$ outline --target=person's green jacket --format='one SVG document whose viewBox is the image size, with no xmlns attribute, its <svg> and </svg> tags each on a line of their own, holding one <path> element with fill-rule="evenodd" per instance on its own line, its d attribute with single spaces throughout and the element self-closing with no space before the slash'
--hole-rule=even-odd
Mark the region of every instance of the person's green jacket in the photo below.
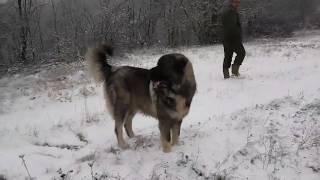
<svg viewBox="0 0 320 180">
<path fill-rule="evenodd" d="M 223 9 L 221 16 L 222 23 L 223 37 L 223 41 L 226 42 L 232 42 L 230 43 L 238 42 L 242 42 L 242 30 L 239 14 L 234 8 L 230 7 Z"/>
</svg>

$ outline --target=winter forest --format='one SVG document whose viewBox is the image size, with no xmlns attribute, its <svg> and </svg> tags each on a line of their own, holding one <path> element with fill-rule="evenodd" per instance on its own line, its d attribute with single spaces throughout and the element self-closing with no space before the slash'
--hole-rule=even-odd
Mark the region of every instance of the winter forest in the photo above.
<svg viewBox="0 0 320 180">
<path fill-rule="evenodd" d="M 8 66 L 14 64 L 34 64 L 49 61 L 74 61 L 83 55 L 87 47 L 103 42 L 110 42 L 120 49 L 135 49 L 160 46 L 167 47 L 198 45 L 206 45 L 218 43 L 220 30 L 219 13 L 223 0 L 119 0 L 14 0 L 2 0 L 0 4 L 0 66 Z M 252 38 L 264 36 L 270 37 L 290 36 L 293 31 L 298 29 L 319 27 L 319 1 L 315 0 L 243 0 L 241 6 L 241 17 L 244 28 L 244 33 L 247 38 Z"/>
<path fill-rule="evenodd" d="M 242 25 L 241 32 L 245 56 L 242 65 L 238 65 L 238 75 L 232 76 L 236 59 L 230 68 L 232 75 L 226 78 L 224 63 L 226 53 L 222 42 L 224 27 L 221 11 L 225 5 L 225 0 L 0 0 L 0 180 L 320 180 L 320 0 L 242 0 L 237 11 Z M 181 72 L 179 68 L 170 69 L 170 63 L 161 73 L 170 75 L 176 71 L 185 75 L 179 91 L 174 90 L 175 86 L 152 80 L 152 72 L 163 55 L 177 52 L 174 57 L 187 57 L 189 61 Z M 130 114 L 131 101 L 120 106 L 107 102 L 127 95 L 131 95 L 129 100 L 142 96 L 140 111 L 158 112 L 155 117 L 144 113 Z M 160 113 L 169 108 L 174 116 L 187 115 L 179 120 L 181 129 L 167 129 L 160 126 Z M 90 62 L 87 57 L 88 52 L 96 52 L 100 65 L 96 70 L 105 75 L 98 84 L 90 73 Z M 87 50 L 103 43 L 110 45 L 114 48 L 114 56 L 101 55 L 100 49 Z M 164 152 L 162 130 L 169 132 L 165 140 L 171 137 L 171 151 Z M 116 128 L 114 108 L 120 109 L 118 115 L 125 119 L 124 128 Z M 160 106 L 161 94 L 152 93 L 162 88 L 170 95 L 163 97 L 168 106 Z M 127 74 L 134 71 L 121 71 L 121 67 L 138 67 L 137 73 Z M 106 89 L 110 84 L 121 89 Z M 189 101 L 190 92 L 194 92 L 193 101 Z M 123 131 L 123 139 L 119 138 L 119 131 Z M 109 91 L 114 96 L 105 98 Z M 189 67 L 193 67 L 193 76 Z M 132 122 L 130 131 L 130 118 Z"/>
</svg>

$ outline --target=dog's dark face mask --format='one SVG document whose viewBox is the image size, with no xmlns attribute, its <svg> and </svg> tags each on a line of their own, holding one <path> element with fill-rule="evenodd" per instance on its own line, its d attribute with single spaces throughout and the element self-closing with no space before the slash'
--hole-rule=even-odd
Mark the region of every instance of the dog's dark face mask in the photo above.
<svg viewBox="0 0 320 180">
<path fill-rule="evenodd" d="M 153 87 L 156 94 L 157 94 L 158 100 L 160 100 L 162 104 L 163 104 L 170 109 L 172 109 L 174 110 L 176 106 L 175 97 L 176 94 L 172 91 L 168 87 L 164 82 L 160 82 L 159 84 Z"/>
</svg>

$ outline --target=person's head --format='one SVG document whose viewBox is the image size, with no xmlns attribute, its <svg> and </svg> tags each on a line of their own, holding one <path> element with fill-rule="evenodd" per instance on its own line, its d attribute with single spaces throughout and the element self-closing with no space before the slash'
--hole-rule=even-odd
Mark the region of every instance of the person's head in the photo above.
<svg viewBox="0 0 320 180">
<path fill-rule="evenodd" d="M 233 8 L 238 9 L 240 5 L 240 0 L 231 0 L 231 4 Z"/>
</svg>

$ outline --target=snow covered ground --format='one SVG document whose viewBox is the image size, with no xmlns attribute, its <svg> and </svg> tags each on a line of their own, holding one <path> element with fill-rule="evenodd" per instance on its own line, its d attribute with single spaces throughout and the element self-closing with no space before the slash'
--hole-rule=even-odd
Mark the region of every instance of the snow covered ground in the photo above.
<svg viewBox="0 0 320 180">
<path fill-rule="evenodd" d="M 118 149 L 115 136 L 113 121 L 105 109 L 101 87 L 94 84 L 83 67 L 63 65 L 49 68 L 31 75 L 18 75 L 0 78 L 0 179 L 29 179 L 28 171 L 33 179 L 41 180 L 52 179 L 80 180 L 93 179 L 132 179 L 136 180 L 153 179 L 243 179 L 320 180 L 320 32 L 309 32 L 299 33 L 294 38 L 273 40 L 258 40 L 245 44 L 247 55 L 241 71 L 244 78 L 224 80 L 222 76 L 222 68 L 223 50 L 221 45 L 166 50 L 162 53 L 140 52 L 128 55 L 127 61 L 122 60 L 117 63 L 148 68 L 152 67 L 163 53 L 172 52 L 184 53 L 192 61 L 198 85 L 198 90 L 194 98 L 190 114 L 184 119 L 179 146 L 174 147 L 172 153 L 166 154 L 161 151 L 157 121 L 149 117 L 139 115 L 134 118 L 134 130 L 137 136 L 132 139 L 127 139 L 131 148 L 125 151 Z"/>
</svg>

